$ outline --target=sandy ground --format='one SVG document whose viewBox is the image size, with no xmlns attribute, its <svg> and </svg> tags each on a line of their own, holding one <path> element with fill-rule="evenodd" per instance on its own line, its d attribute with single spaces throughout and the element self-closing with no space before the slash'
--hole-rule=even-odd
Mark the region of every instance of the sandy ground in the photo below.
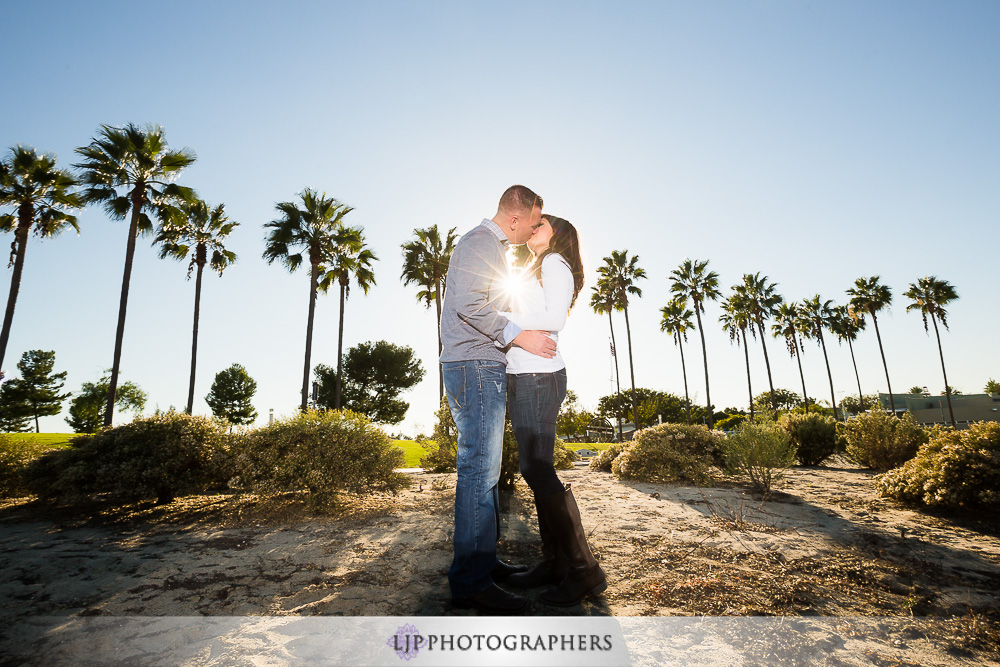
<svg viewBox="0 0 1000 667">
<path fill-rule="evenodd" d="M 794 468 L 767 502 L 730 482 L 707 488 L 624 482 L 581 466 L 560 474 L 574 489 L 594 550 L 611 582 L 605 595 L 567 610 L 546 608 L 532 591 L 528 615 L 647 616 L 772 617 L 810 621 L 780 644 L 753 653 L 748 638 L 718 664 L 1000 665 L 1000 521 L 989 515 L 950 519 L 910 510 L 875 495 L 871 473 L 844 464 L 840 467 Z M 356 500 L 336 516 L 307 516 L 295 499 L 263 502 L 252 496 L 201 496 L 182 498 L 167 506 L 95 507 L 84 520 L 80 511 L 56 510 L 17 500 L 0 505 L 0 654 L 5 664 L 56 664 L 67 659 L 65 644 L 74 637 L 71 623 L 62 637 L 47 616 L 67 621 L 97 617 L 471 616 L 476 612 L 451 610 L 447 588 L 454 476 L 412 472 L 414 484 L 398 496 Z M 539 555 L 534 510 L 526 486 L 504 499 L 501 556 L 513 562 L 530 562 Z M 640 626 L 631 640 L 634 664 L 716 664 L 686 660 L 691 648 L 642 637 Z M 231 643 L 229 657 L 243 655 L 244 662 L 209 656 L 186 664 L 283 664 L 248 659 L 292 638 L 280 632 L 260 644 Z M 796 657 L 808 645 L 812 653 L 808 663 Z"/>
</svg>

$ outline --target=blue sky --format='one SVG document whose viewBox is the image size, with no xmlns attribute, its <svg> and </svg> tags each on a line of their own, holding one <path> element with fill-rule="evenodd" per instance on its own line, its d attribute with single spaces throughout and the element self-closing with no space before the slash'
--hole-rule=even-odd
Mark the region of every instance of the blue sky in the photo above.
<svg viewBox="0 0 1000 667">
<path fill-rule="evenodd" d="M 241 223 L 229 243 L 241 260 L 222 277 L 205 278 L 195 412 L 209 413 L 204 397 L 216 372 L 238 361 L 260 384 L 255 404 L 261 416 L 291 414 L 299 401 L 309 276 L 263 263 L 263 224 L 275 218 L 274 205 L 311 186 L 356 207 L 347 220 L 362 227 L 377 256 L 376 286 L 367 297 L 356 289 L 347 304 L 345 346 L 381 339 L 413 347 L 427 369 L 427 380 L 404 396 L 412 403 L 406 422 L 390 431 L 430 431 L 437 397 L 435 318 L 400 281 L 401 245 L 417 227 L 470 228 L 492 213 L 506 186 L 524 182 L 545 197 L 547 211 L 572 220 L 582 234 L 589 289 L 602 258 L 615 249 L 637 254 L 648 276 L 630 313 L 637 385 L 683 393 L 679 354 L 659 327 L 660 309 L 669 299 L 669 273 L 687 257 L 709 260 L 727 294 L 746 272 L 769 275 L 789 301 L 818 294 L 842 304 L 855 277 L 879 274 L 896 297 L 880 321 L 893 388 L 943 387 L 936 346 L 902 296 L 908 284 L 929 273 L 951 281 L 959 293 L 942 340 L 951 384 L 970 394 L 1000 374 L 994 280 L 1000 188 L 1000 48 L 995 37 L 1000 5 L 992 2 L 841 2 L 305 3 L 25 3 L 2 0 L 6 52 L 18 56 L 1 74 L 0 145 L 26 144 L 56 153 L 65 167 L 103 124 L 159 123 L 172 147 L 193 148 L 199 159 L 179 179 Z M 52 349 L 72 391 L 111 365 L 127 228 L 94 207 L 80 215 L 81 235 L 30 243 L 6 361 L 10 371 L 25 349 Z M 136 253 L 121 373 L 149 392 L 148 410 L 185 405 L 194 288 L 183 263 L 158 259 L 146 238 Z M 589 408 L 613 388 L 607 319 L 591 313 L 582 298 L 561 339 L 571 387 Z M 747 405 L 743 355 L 716 323 L 720 307 L 708 304 L 705 329 L 713 402 L 719 407 Z M 318 300 L 313 363 L 336 363 L 337 299 L 333 293 Z M 871 328 L 854 345 L 865 393 L 887 389 Z M 799 391 L 798 371 L 779 340 L 768 339 L 775 385 Z M 821 351 L 810 343 L 803 358 L 809 394 L 830 400 Z M 847 347 L 829 348 L 837 397 L 857 392 Z M 690 389 L 704 401 L 703 369 L 697 334 L 686 347 Z M 755 394 L 768 386 L 759 344 L 750 351 Z M 61 416 L 43 419 L 43 431 L 69 430 Z M 625 351 L 623 318 L 616 316 L 620 354 Z M 621 354 L 622 386 L 627 385 L 627 358 Z"/>
</svg>

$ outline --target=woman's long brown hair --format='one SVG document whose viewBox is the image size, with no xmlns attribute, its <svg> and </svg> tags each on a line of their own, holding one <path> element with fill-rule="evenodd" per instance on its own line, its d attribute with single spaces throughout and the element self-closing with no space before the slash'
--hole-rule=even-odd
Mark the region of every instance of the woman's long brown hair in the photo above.
<svg viewBox="0 0 1000 667">
<path fill-rule="evenodd" d="M 541 269 L 544 258 L 550 254 L 559 254 L 568 264 L 574 280 L 574 288 L 570 306 L 571 309 L 584 284 L 584 274 L 580 251 L 578 233 L 574 226 L 567 220 L 544 213 L 541 217 L 546 220 L 552 228 L 553 234 L 546 249 L 538 255 L 529 270 L 541 284 Z"/>
</svg>

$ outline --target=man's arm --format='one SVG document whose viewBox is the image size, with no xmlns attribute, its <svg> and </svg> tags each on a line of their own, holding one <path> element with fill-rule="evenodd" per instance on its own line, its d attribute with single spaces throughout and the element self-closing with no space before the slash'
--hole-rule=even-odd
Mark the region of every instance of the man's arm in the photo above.
<svg viewBox="0 0 1000 667">
<path fill-rule="evenodd" d="M 533 330 L 523 330 L 512 342 L 512 344 L 522 348 L 528 352 L 544 358 L 554 358 L 556 354 L 556 343 L 545 331 Z"/>
</svg>

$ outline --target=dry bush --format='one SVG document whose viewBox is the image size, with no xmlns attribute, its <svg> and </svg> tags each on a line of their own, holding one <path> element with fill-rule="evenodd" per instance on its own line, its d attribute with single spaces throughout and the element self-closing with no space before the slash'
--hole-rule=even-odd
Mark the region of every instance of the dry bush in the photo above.
<svg viewBox="0 0 1000 667">
<path fill-rule="evenodd" d="M 939 431 L 927 444 L 920 448 L 915 457 L 897 468 L 877 477 L 875 487 L 882 495 L 930 507 L 955 509 L 970 507 L 1000 507 L 1000 422 L 980 422 L 963 431 Z"/>
<path fill-rule="evenodd" d="M 611 470 L 618 478 L 652 482 L 684 480 L 701 485 L 711 484 L 710 468 L 723 462 L 720 442 L 724 434 L 718 431 L 713 431 L 702 425 L 661 424 L 657 426 L 638 430 L 631 443 L 612 461 Z"/>
<path fill-rule="evenodd" d="M 905 413 L 902 418 L 897 418 L 877 405 L 869 412 L 850 419 L 843 428 L 843 434 L 846 441 L 846 453 L 848 457 L 863 466 L 879 470 L 888 470 L 896 467 L 915 456 L 919 447 L 928 441 L 927 433 L 914 420 L 910 413 Z"/>
</svg>

